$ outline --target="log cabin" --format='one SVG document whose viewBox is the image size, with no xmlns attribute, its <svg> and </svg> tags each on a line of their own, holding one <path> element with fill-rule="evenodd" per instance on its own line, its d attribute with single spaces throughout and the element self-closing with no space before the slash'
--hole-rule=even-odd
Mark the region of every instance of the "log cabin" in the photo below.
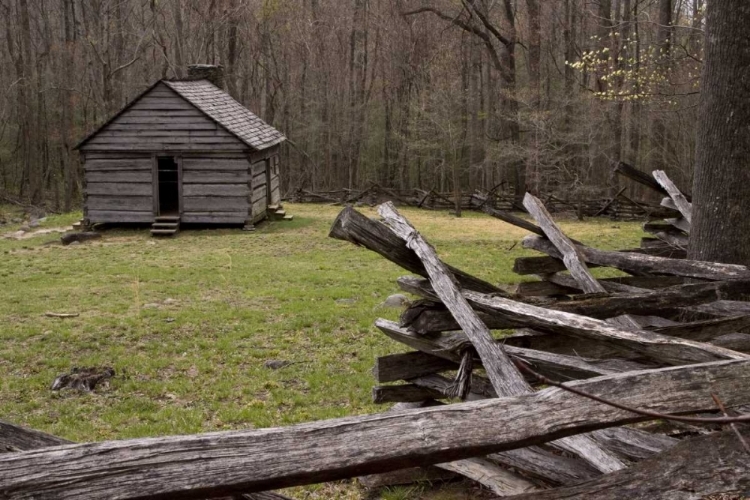
<svg viewBox="0 0 750 500">
<path fill-rule="evenodd" d="M 193 65 L 188 68 L 188 78 L 180 80 L 158 80 L 77 145 L 84 171 L 84 226 L 100 223 L 151 223 L 153 235 L 173 235 L 182 223 L 213 224 L 243 224 L 248 228 L 269 217 L 285 216 L 280 206 L 280 144 L 286 139 L 283 134 L 259 118 L 224 91 L 222 67 L 207 65 Z"/>
</svg>

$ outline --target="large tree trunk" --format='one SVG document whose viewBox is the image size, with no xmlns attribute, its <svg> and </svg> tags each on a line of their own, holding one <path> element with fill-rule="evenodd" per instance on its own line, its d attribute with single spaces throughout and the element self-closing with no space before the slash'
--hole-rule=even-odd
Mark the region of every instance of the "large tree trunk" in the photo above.
<svg viewBox="0 0 750 500">
<path fill-rule="evenodd" d="M 696 166 L 693 189 L 693 216 L 689 244 L 689 258 L 750 265 L 750 218 L 747 211 L 750 206 L 750 38 L 746 35 L 750 21 L 750 3 L 745 0 L 726 0 L 719 2 L 709 2 L 707 7 L 705 61 L 703 72 L 702 90 L 697 138 Z"/>
</svg>

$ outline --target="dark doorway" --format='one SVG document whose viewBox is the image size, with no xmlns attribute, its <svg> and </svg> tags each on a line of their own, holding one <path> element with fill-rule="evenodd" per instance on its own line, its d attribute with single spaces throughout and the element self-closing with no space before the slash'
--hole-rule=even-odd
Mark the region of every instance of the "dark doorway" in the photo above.
<svg viewBox="0 0 750 500">
<path fill-rule="evenodd" d="M 159 215 L 179 215 L 179 183 L 178 166 L 174 157 L 158 157 L 158 176 L 159 198 Z"/>
</svg>

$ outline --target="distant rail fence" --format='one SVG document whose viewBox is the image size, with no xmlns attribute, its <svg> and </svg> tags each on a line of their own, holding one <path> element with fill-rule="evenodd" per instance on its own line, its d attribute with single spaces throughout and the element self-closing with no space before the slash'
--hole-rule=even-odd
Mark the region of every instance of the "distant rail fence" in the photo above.
<svg viewBox="0 0 750 500">
<path fill-rule="evenodd" d="M 372 184 L 364 189 L 343 189 L 323 191 L 314 191 L 299 189 L 287 195 L 288 201 L 296 203 L 327 203 L 337 205 L 367 205 L 374 206 L 389 201 L 401 206 L 408 206 L 432 210 L 456 210 L 456 194 L 421 189 L 399 190 L 384 187 L 378 184 Z M 595 197 L 576 199 L 565 199 L 549 192 L 538 194 L 550 212 L 557 213 L 569 212 L 576 215 L 580 218 L 602 216 L 618 219 L 664 218 L 674 215 L 674 211 L 651 202 L 635 200 L 626 195 L 624 187 L 613 197 Z M 488 191 L 477 190 L 471 193 L 467 192 L 460 193 L 459 207 L 463 210 L 476 210 L 486 206 L 505 211 L 526 211 L 517 202 L 516 198 L 512 192 L 492 190 Z"/>
</svg>

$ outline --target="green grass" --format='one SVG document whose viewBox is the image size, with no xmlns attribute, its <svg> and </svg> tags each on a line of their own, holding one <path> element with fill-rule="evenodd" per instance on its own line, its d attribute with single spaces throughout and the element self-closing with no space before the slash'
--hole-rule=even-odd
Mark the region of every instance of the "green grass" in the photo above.
<svg viewBox="0 0 750 500">
<path fill-rule="evenodd" d="M 252 234 L 233 229 L 183 231 L 174 239 L 153 239 L 146 229 L 109 229 L 99 241 L 68 247 L 52 244 L 60 235 L 49 234 L 21 241 L 0 240 L 0 418 L 78 441 L 88 441 L 273 426 L 383 411 L 369 400 L 374 382 L 369 372 L 376 356 L 405 350 L 372 327 L 377 316 L 395 318 L 397 311 L 377 307 L 390 294 L 398 292 L 394 279 L 407 273 L 369 251 L 326 237 L 339 208 L 313 205 L 287 205 L 286 211 L 295 215 L 294 222 L 268 222 Z M 535 254 L 514 244 L 527 233 L 482 214 L 469 213 L 459 220 L 445 213 L 406 209 L 402 211 L 434 245 L 444 260 L 492 282 L 510 284 L 520 279 L 510 271 L 515 257 Z M 585 222 L 564 221 L 561 226 L 572 237 L 604 249 L 636 246 L 641 235 L 639 224 L 597 220 Z M 111 365 L 117 373 L 110 386 L 89 394 L 49 391 L 51 380 L 72 366 Z M 360 498 L 354 487 L 342 483 L 294 490 L 302 498 Z M 67 225 L 81 217 L 76 213 L 47 218 L 42 228 Z M 386 498 L 428 498 L 417 490 L 393 489 Z M 277 371 L 264 368 L 265 360 L 289 360 L 297 363 Z M 81 313 L 78 318 L 60 319 L 44 317 L 45 311 Z M 18 225 L 0 226 L 1 234 L 16 230 Z M 374 209 L 364 208 L 366 215 L 375 216 Z"/>
</svg>

